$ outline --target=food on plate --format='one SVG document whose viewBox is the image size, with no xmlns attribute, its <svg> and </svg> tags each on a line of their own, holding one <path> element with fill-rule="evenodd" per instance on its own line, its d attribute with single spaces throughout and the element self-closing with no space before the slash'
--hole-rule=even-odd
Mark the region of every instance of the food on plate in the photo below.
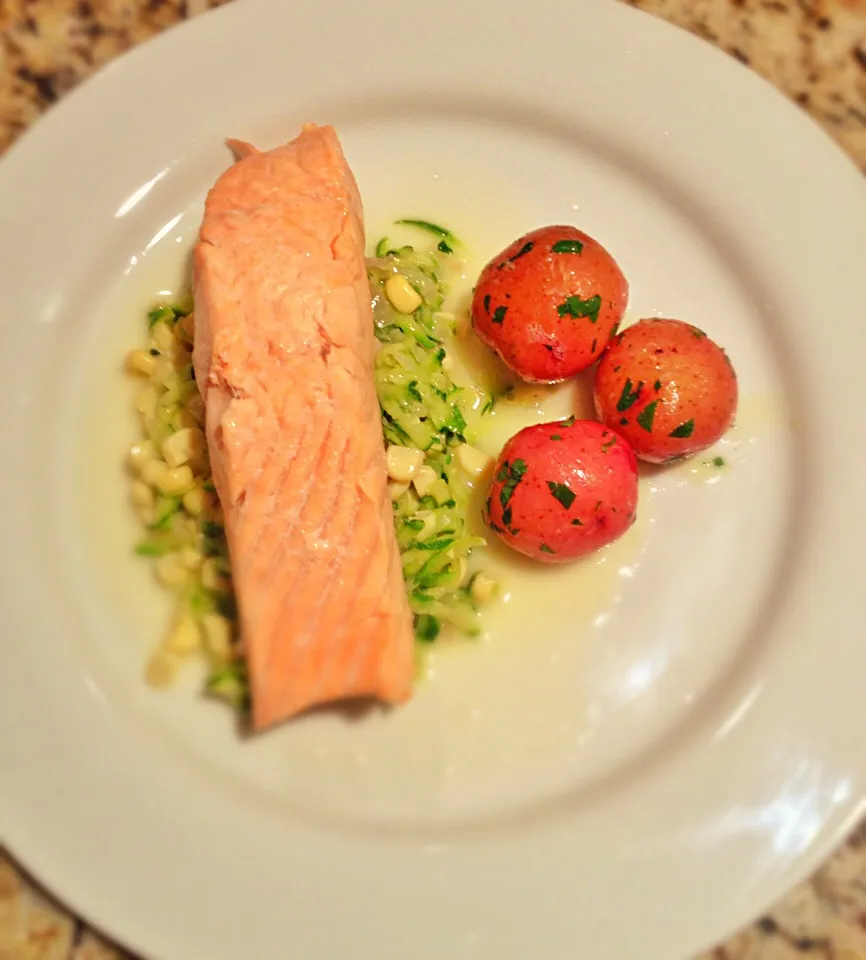
<svg viewBox="0 0 866 960">
<path fill-rule="evenodd" d="M 730 427 L 736 411 L 738 391 L 736 374 L 726 352 L 701 330 L 683 321 L 671 319 L 644 319 L 620 333 L 606 352 L 597 369 L 594 392 L 596 409 L 600 419 L 630 442 L 638 457 L 649 462 L 662 463 L 689 456 L 715 444 Z"/>
<path fill-rule="evenodd" d="M 576 559 L 604 546 L 619 538 L 634 523 L 638 496 L 637 460 L 629 444 L 615 432 L 595 421 L 570 419 L 563 421 L 539 424 L 524 428 L 507 442 L 496 463 L 485 506 L 485 520 L 506 544 L 528 557 L 550 563 Z"/>
<path fill-rule="evenodd" d="M 361 199 L 333 128 L 308 126 L 294 141 L 263 153 L 247 144 L 233 144 L 239 160 L 218 179 L 208 196 L 193 263 L 195 312 L 194 369 L 205 407 L 205 432 L 216 491 L 222 507 L 252 700 L 252 726 L 262 729 L 320 703 L 369 695 L 395 704 L 410 697 L 414 670 L 412 625 L 391 514 L 382 430 L 373 379 L 374 351 L 373 323 L 364 257 Z"/>
<path fill-rule="evenodd" d="M 396 530 L 410 606 L 415 617 L 415 636 L 421 641 L 435 640 L 443 624 L 449 624 L 470 635 L 478 632 L 479 591 L 470 589 L 479 571 L 470 569 L 471 552 L 486 542 L 468 531 L 471 489 L 486 472 L 491 460 L 470 444 L 492 400 L 481 388 L 457 386 L 449 371 L 453 362 L 447 351 L 454 335 L 455 315 L 443 311 L 444 290 L 438 253 L 417 253 L 411 246 L 384 252 L 382 256 L 369 264 L 376 337 L 381 345 L 376 360 L 376 384 L 388 454 Z"/>
<path fill-rule="evenodd" d="M 496 462 L 484 452 L 484 427 L 497 398 L 475 382 L 455 329 L 469 329 L 449 308 L 449 283 L 465 275 L 464 247 L 449 229 L 425 218 L 396 219 L 388 234 L 423 238 L 417 247 L 383 237 L 365 262 L 361 199 L 333 128 L 309 125 L 294 141 L 267 152 L 230 140 L 237 159 L 210 190 L 193 261 L 193 297 L 156 306 L 148 313 L 148 345 L 127 355 L 127 370 L 143 382 L 136 399 L 143 435 L 129 453 L 132 503 L 147 531 L 136 552 L 152 559 L 157 579 L 177 597 L 169 633 L 148 661 L 147 678 L 155 687 L 170 684 L 182 663 L 202 653 L 210 666 L 206 690 L 251 713 L 257 731 L 321 704 L 362 696 L 398 704 L 411 696 L 418 648 L 449 632 L 478 635 L 480 611 L 499 586 L 484 572 L 475 490 L 487 488 L 481 517 L 503 542 L 525 556 L 551 564 L 579 558 L 618 539 L 634 522 L 638 496 L 637 457 L 667 461 L 715 443 L 730 423 L 736 404 L 736 379 L 724 353 L 698 329 L 673 320 L 643 321 L 614 338 L 629 297 L 625 277 L 603 246 L 572 226 L 547 227 L 528 233 L 484 267 L 469 312 L 475 331 L 525 380 L 555 383 L 576 375 L 602 357 L 594 383 L 599 422 L 570 419 L 525 427 L 507 441 Z"/>
<path fill-rule="evenodd" d="M 148 315 L 148 346 L 128 354 L 127 369 L 143 382 L 137 401 L 144 437 L 131 449 L 132 500 L 147 533 L 136 552 L 152 558 L 158 580 L 178 597 L 173 625 L 148 662 L 147 678 L 156 687 L 170 684 L 184 660 L 203 652 L 209 664 L 208 690 L 241 708 L 265 700 L 253 717 L 259 727 L 279 718 L 280 709 L 303 710 L 292 643 L 302 642 L 305 615 L 311 650 L 341 643 L 355 655 L 353 690 L 390 680 L 376 662 L 402 608 L 398 651 L 401 671 L 412 665 L 411 631 L 421 643 L 434 640 L 446 624 L 469 636 L 479 631 L 479 608 L 496 589 L 470 560 L 484 540 L 467 532 L 470 493 L 490 461 L 468 442 L 491 403 L 483 389 L 457 386 L 447 371 L 456 318 L 443 310 L 455 239 L 447 230 L 420 220 L 408 224 L 436 235 L 430 252 L 380 243 L 377 258 L 364 265 L 357 194 L 333 132 L 311 128 L 293 143 L 264 155 L 243 144 L 233 144 L 242 161 L 220 179 L 210 197 L 196 257 L 196 301 L 157 305 Z M 335 660 L 316 695 L 336 699 L 341 664 Z M 267 605 L 282 577 L 289 593 L 282 608 Z M 288 262 L 295 268 L 296 286 L 273 282 Z M 257 647 L 248 630 L 263 630 L 274 651 Z M 329 178 L 328 190 L 313 198 L 316 177 Z M 283 686 L 276 700 L 262 673 Z M 291 233 L 301 216 L 310 236 Z M 337 212 L 340 204 L 351 213 L 343 226 Z M 266 206 L 255 198 L 273 187 Z"/>
<path fill-rule="evenodd" d="M 601 355 L 623 317 L 628 302 L 628 284 L 616 261 L 596 240 L 572 226 L 549 226 L 532 231 L 515 241 L 486 265 L 475 288 L 471 310 L 472 325 L 480 339 L 495 351 L 516 374 L 526 381 L 551 383 L 569 379 L 595 362 Z"/>
</svg>

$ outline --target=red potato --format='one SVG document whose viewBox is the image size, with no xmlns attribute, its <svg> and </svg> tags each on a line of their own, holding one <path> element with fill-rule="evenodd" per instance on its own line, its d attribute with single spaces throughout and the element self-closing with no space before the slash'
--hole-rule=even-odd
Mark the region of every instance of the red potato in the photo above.
<svg viewBox="0 0 866 960">
<path fill-rule="evenodd" d="M 719 440 L 732 423 L 736 408 L 738 392 L 736 374 L 725 352 L 700 329 L 682 321 L 669 319 L 644 319 L 617 336 L 600 363 L 595 378 L 594 400 L 599 419 L 629 441 L 638 457 L 649 462 L 660 463 L 683 458 L 707 448 Z"/>
<path fill-rule="evenodd" d="M 495 351 L 510 368 L 526 381 L 551 383 L 568 379 L 591 365 L 601 355 L 624 315 L 628 299 L 628 283 L 612 256 L 596 241 L 573 226 L 548 226 L 526 234 L 493 259 L 482 271 L 474 293 L 471 314 L 473 326 L 480 339 Z"/>
<path fill-rule="evenodd" d="M 506 544 L 526 556 L 546 562 L 561 562 L 581 557 L 606 545 L 620 537 L 634 523 L 638 492 L 637 460 L 628 443 L 597 421 L 571 420 L 535 425 L 523 429 L 508 441 L 498 459 L 484 509 L 484 520 Z"/>
</svg>

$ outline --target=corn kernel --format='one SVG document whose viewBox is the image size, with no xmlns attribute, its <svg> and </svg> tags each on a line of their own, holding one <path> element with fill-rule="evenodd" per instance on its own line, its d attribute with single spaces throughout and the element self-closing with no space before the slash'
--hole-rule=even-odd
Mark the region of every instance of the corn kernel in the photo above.
<svg viewBox="0 0 866 960">
<path fill-rule="evenodd" d="M 405 314 L 411 314 L 422 305 L 422 298 L 403 275 L 395 274 L 388 279 L 385 284 L 385 293 L 394 308 L 399 312 Z"/>
<path fill-rule="evenodd" d="M 457 451 L 457 460 L 462 469 L 468 474 L 473 477 L 478 477 L 486 471 L 492 462 L 492 458 L 468 444 L 461 444 Z"/>
<path fill-rule="evenodd" d="M 162 454 L 169 467 L 174 468 L 183 465 L 202 453 L 204 446 L 204 434 L 197 428 L 184 427 L 167 437 L 162 444 Z"/>
<path fill-rule="evenodd" d="M 231 626 L 226 618 L 217 614 L 205 614 L 202 619 L 202 626 L 204 633 L 205 643 L 209 653 L 215 658 L 221 661 L 227 661 L 231 654 Z"/>
<path fill-rule="evenodd" d="M 181 662 L 177 656 L 169 651 L 160 648 L 149 659 L 145 669 L 145 680 L 151 686 L 157 688 L 164 688 L 170 686 L 176 678 Z"/>
<path fill-rule="evenodd" d="M 424 452 L 416 448 L 392 444 L 388 446 L 386 459 L 388 476 L 393 480 L 402 483 L 409 484 L 424 462 Z"/>
<path fill-rule="evenodd" d="M 168 471 L 167 465 L 161 459 L 153 459 L 144 463 L 140 470 L 141 479 L 148 485 L 161 489 L 164 478 Z"/>
<path fill-rule="evenodd" d="M 167 468 L 158 478 L 156 482 L 157 489 L 166 496 L 178 496 L 188 491 L 194 486 L 194 476 L 189 466 L 183 465 L 172 469 Z"/>
<path fill-rule="evenodd" d="M 473 600 L 477 603 L 484 604 L 490 601 L 494 596 L 497 589 L 497 585 L 495 581 L 486 575 L 479 573 L 473 578 L 470 589 L 470 593 Z"/>
<path fill-rule="evenodd" d="M 132 446 L 129 451 L 127 457 L 127 461 L 130 467 L 137 472 L 140 472 L 144 465 L 148 462 L 156 458 L 156 452 L 152 443 L 148 439 Z"/>
<path fill-rule="evenodd" d="M 183 614 L 177 619 L 163 645 L 164 649 L 170 652 L 181 656 L 190 654 L 199 648 L 201 644 L 201 633 L 195 620 L 188 614 Z"/>
<path fill-rule="evenodd" d="M 179 556 L 175 553 L 169 553 L 159 558 L 155 565 L 155 572 L 158 580 L 166 587 L 175 588 L 182 586 L 188 580 L 188 572 L 184 567 Z"/>
<path fill-rule="evenodd" d="M 205 499 L 203 490 L 198 486 L 186 492 L 183 496 L 182 501 L 184 507 L 188 513 L 195 517 L 199 517 L 205 509 Z"/>
<path fill-rule="evenodd" d="M 157 393 L 153 386 L 149 385 L 142 388 L 139 392 L 136 398 L 136 409 L 146 418 L 152 418 L 155 414 L 158 400 Z"/>
<path fill-rule="evenodd" d="M 125 365 L 128 372 L 144 376 L 150 376 L 155 368 L 156 364 L 155 358 L 147 351 L 142 349 L 137 349 L 129 352 L 126 357 Z"/>
<path fill-rule="evenodd" d="M 155 501 L 155 497 L 152 488 L 140 478 L 133 482 L 131 489 L 131 500 L 134 505 L 140 507 L 152 507 Z"/>
<path fill-rule="evenodd" d="M 151 335 L 157 347 L 161 351 L 167 351 L 174 345 L 174 335 L 172 329 L 164 321 L 160 321 L 154 325 L 151 331 Z"/>
<path fill-rule="evenodd" d="M 435 470 L 427 464 L 421 466 L 412 481 L 416 491 L 420 497 L 426 496 L 431 487 L 439 477 Z"/>
</svg>

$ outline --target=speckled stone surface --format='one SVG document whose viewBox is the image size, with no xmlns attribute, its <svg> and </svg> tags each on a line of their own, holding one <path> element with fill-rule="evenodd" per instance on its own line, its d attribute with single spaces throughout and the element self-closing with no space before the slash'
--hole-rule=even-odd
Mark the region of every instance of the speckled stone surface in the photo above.
<svg viewBox="0 0 866 960">
<path fill-rule="evenodd" d="M 756 70 L 807 110 L 866 172 L 866 0 L 631 0 L 632 4 L 671 21 L 716 44 Z M 221 0 L 0 0 L 0 153 L 46 109 L 99 66 L 178 21 L 201 13 Z M 866 960 L 866 827 L 861 827 L 813 879 L 790 892 L 771 912 L 699 960 Z M 126 960 L 126 954 L 106 943 L 42 893 L 0 851 L 0 960 Z"/>
</svg>

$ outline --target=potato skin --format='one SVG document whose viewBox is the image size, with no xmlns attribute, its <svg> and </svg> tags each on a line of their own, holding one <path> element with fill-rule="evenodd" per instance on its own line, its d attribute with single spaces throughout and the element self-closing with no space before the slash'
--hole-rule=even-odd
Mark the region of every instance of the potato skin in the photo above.
<svg viewBox="0 0 866 960">
<path fill-rule="evenodd" d="M 579 558 L 618 539 L 634 523 L 638 494 L 637 460 L 626 440 L 596 421 L 568 420 L 527 426 L 507 442 L 496 464 L 484 509 L 484 520 L 505 543 L 524 555 L 550 564 Z"/>
<path fill-rule="evenodd" d="M 736 374 L 724 350 L 697 327 L 678 319 L 643 319 L 616 336 L 599 365 L 595 376 L 594 399 L 597 413 L 601 421 L 627 439 L 640 459 L 655 463 L 669 462 L 692 455 L 713 445 L 730 427 L 736 411 L 738 392 Z"/>
<path fill-rule="evenodd" d="M 602 353 L 622 318 L 628 302 L 628 282 L 612 256 L 595 240 L 575 227 L 559 225 L 540 228 L 521 237 L 499 254 L 482 271 L 473 296 L 471 318 L 476 334 L 519 376 L 526 381 L 551 383 L 569 379 L 595 362 Z"/>
</svg>

